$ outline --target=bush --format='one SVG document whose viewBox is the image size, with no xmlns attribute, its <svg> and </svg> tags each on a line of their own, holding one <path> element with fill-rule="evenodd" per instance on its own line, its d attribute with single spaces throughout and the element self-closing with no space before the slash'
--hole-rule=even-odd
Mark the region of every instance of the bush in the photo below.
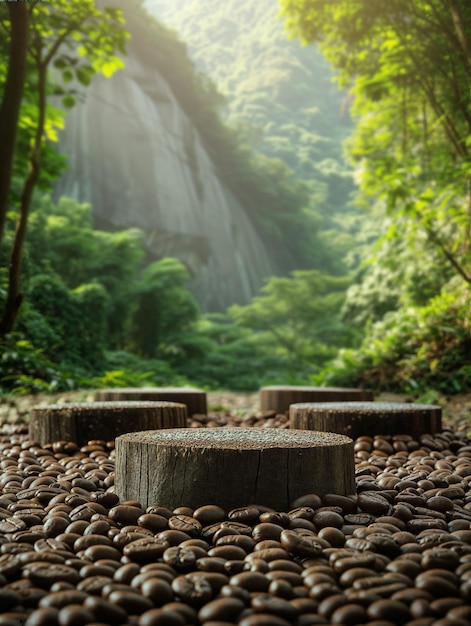
<svg viewBox="0 0 471 626">
<path fill-rule="evenodd" d="M 465 392 L 471 389 L 471 366 L 468 358 L 471 352 L 470 317 L 470 286 L 457 279 L 449 283 L 448 287 L 422 307 L 405 307 L 397 311 L 388 313 L 383 320 L 371 326 L 358 350 L 341 350 L 336 359 L 330 362 L 315 379 L 315 383 L 366 386 L 373 388 L 422 393 L 428 389 L 434 389 L 443 393 Z"/>
</svg>

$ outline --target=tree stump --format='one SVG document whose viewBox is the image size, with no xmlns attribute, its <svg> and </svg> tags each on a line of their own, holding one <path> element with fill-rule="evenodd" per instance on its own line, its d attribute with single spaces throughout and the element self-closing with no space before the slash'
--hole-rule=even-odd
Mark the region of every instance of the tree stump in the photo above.
<svg viewBox="0 0 471 626">
<path fill-rule="evenodd" d="M 186 405 L 168 402 L 92 402 L 90 403 L 78 403 L 62 404 L 33 408 L 30 418 L 29 427 L 29 436 L 31 440 L 39 441 L 42 445 L 56 441 L 72 441 L 81 446 L 93 439 L 109 441 L 124 433 L 138 431 L 165 428 L 185 428 L 187 419 Z"/>
<path fill-rule="evenodd" d="M 369 402 L 338 402 L 336 403 L 304 403 L 290 405 L 290 428 L 299 429 L 334 432 L 346 435 L 354 439 L 363 435 L 387 435 L 406 434 L 416 438 L 425 433 L 435 434 L 442 429 L 442 410 L 440 406 L 407 403 Z"/>
<path fill-rule="evenodd" d="M 136 388 L 119 388 L 100 390 L 95 392 L 94 397 L 94 401 L 163 401 L 181 403 L 187 405 L 187 411 L 189 416 L 196 414 L 207 414 L 207 393 L 196 388 L 152 387 Z"/>
<path fill-rule="evenodd" d="M 261 411 L 275 411 L 278 413 L 283 413 L 288 412 L 290 404 L 312 402 L 336 402 L 359 401 L 370 401 L 374 400 L 374 392 L 361 389 L 337 388 L 328 388 L 304 386 L 269 386 L 267 387 L 262 387 L 259 392 Z"/>
<path fill-rule="evenodd" d="M 116 439 L 115 484 L 117 494 L 124 500 L 137 500 L 144 506 L 159 505 L 174 509 L 181 505 L 195 508 L 209 503 L 219 505 L 227 510 L 256 503 L 287 511 L 292 501 L 307 493 L 348 495 L 355 492 L 353 443 L 350 438 L 336 434 L 290 430 L 272 429 L 208 428 L 169 430 L 125 434 Z"/>
</svg>

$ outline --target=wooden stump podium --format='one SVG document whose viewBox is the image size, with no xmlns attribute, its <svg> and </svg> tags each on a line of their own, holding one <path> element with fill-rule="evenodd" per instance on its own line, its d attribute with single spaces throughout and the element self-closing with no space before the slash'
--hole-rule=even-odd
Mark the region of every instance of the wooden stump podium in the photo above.
<svg viewBox="0 0 471 626">
<path fill-rule="evenodd" d="M 334 432 L 346 435 L 354 439 L 363 435 L 387 435 L 406 434 L 416 438 L 425 433 L 434 434 L 442 429 L 442 410 L 440 406 L 407 403 L 368 402 L 339 402 L 335 403 L 303 403 L 290 405 L 290 428 Z"/>
<path fill-rule="evenodd" d="M 187 412 L 189 416 L 196 414 L 207 414 L 207 396 L 206 392 L 194 388 L 162 387 L 140 387 L 135 388 L 115 388 L 96 391 L 94 395 L 94 401 L 162 401 L 180 403 L 187 405 Z"/>
<path fill-rule="evenodd" d="M 374 401 L 374 395 L 372 391 L 357 389 L 327 387 L 293 386 L 270 386 L 262 387 L 259 391 L 260 407 L 262 411 L 275 411 L 278 413 L 283 413 L 288 412 L 290 404 L 313 402 L 336 402 L 359 401 Z"/>
<path fill-rule="evenodd" d="M 198 507 L 208 503 L 218 505 L 227 510 L 256 503 L 272 507 L 276 510 L 288 511 L 293 500 L 307 493 L 334 493 L 345 495 L 355 493 L 353 440 L 339 434 L 274 429 L 207 428 L 203 429 L 179 429 L 129 433 L 116 438 L 115 481 L 116 492 L 122 500 L 137 500 L 144 506 L 159 505 L 174 509 L 179 506 Z"/>
<path fill-rule="evenodd" d="M 185 405 L 171 402 L 93 402 L 89 403 L 73 403 L 34 408 L 31 413 L 29 427 L 29 436 L 31 440 L 39 441 L 42 445 L 56 441 L 72 441 L 81 446 L 94 439 L 109 441 L 124 433 L 151 429 L 170 428 L 185 428 L 187 418 L 187 410 Z"/>
</svg>

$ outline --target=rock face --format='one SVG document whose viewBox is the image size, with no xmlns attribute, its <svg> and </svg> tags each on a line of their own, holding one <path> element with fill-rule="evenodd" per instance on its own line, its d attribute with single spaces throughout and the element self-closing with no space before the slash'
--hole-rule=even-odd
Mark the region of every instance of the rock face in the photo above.
<svg viewBox="0 0 471 626">
<path fill-rule="evenodd" d="M 275 263 L 243 206 L 217 176 L 214 165 L 197 130 L 173 93 L 167 81 L 138 54 L 137 44 L 130 40 L 125 70 L 119 71 L 110 80 L 97 75 L 84 94 L 84 98 L 68 114 L 65 131 L 60 136 L 59 150 L 67 155 L 69 168 L 57 182 L 54 193 L 56 199 L 64 195 L 92 204 L 97 227 L 112 230 L 136 227 L 143 229 L 147 251 L 153 259 L 172 256 L 181 260 L 188 268 L 192 276 L 190 287 L 204 311 L 219 311 L 234 303 L 247 303 L 268 276 L 278 273 Z"/>
</svg>

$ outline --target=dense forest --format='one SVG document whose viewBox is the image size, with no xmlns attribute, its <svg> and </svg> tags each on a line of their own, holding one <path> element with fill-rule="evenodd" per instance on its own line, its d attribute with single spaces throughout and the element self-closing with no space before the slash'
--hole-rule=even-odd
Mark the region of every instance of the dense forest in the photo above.
<svg viewBox="0 0 471 626">
<path fill-rule="evenodd" d="M 60 0 L 54 4 L 0 5 L 2 61 L 0 65 L 0 141 L 4 147 L 0 182 L 1 248 L 0 385 L 3 391 L 30 392 L 82 387 L 192 383 L 208 388 L 253 389 L 268 383 L 341 384 L 424 393 L 455 393 L 471 386 L 470 286 L 471 180 L 469 159 L 471 54 L 471 11 L 464 2 L 440 3 L 422 0 L 412 7 L 404 0 L 391 4 L 364 0 L 280 2 L 289 34 L 320 47 L 303 47 L 288 38 L 274 2 L 246 3 L 176 2 L 128 0 L 125 12 L 95 9 L 91 0 L 78 7 Z M 225 313 L 202 313 L 189 288 L 189 269 L 173 258 L 149 259 L 139 229 L 107 232 L 96 227 L 91 206 L 66 198 L 52 202 L 50 192 L 66 163 L 55 147 L 58 132 L 67 122 L 66 109 L 77 105 L 76 80 L 86 89 L 96 72 L 108 76 L 125 70 L 128 33 L 137 40 L 150 68 L 160 68 L 216 160 L 220 174 L 246 204 L 269 245 L 282 248 L 291 260 L 291 274 L 272 276 L 249 305 L 234 305 Z M 168 21 L 178 34 L 157 21 L 152 15 Z"/>
</svg>

